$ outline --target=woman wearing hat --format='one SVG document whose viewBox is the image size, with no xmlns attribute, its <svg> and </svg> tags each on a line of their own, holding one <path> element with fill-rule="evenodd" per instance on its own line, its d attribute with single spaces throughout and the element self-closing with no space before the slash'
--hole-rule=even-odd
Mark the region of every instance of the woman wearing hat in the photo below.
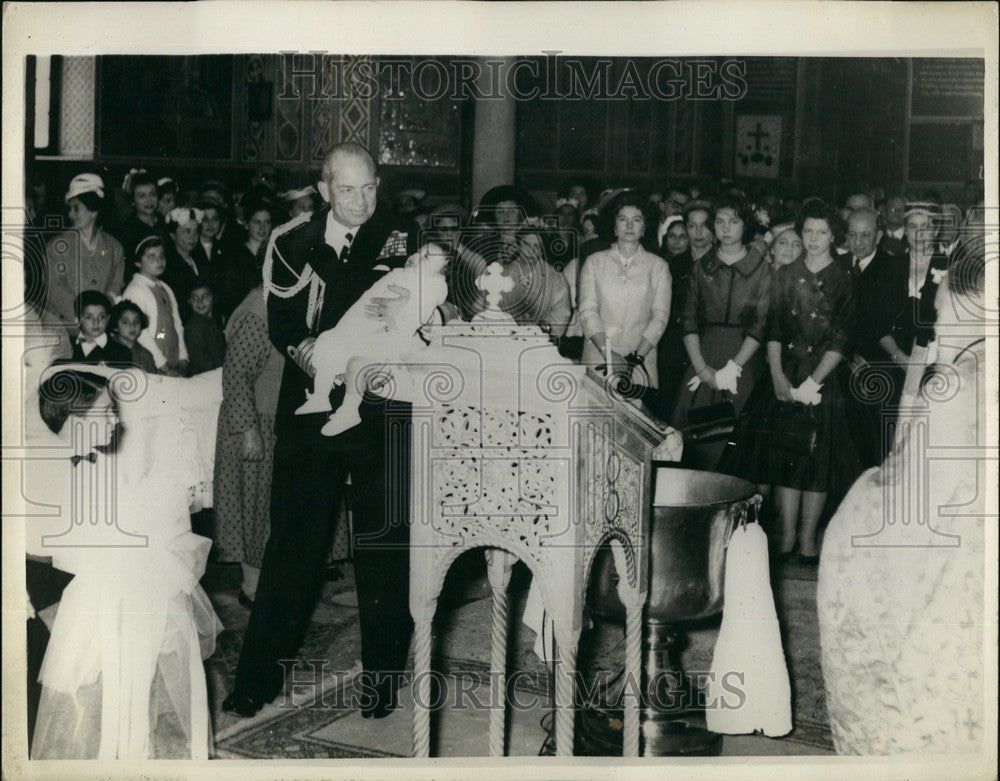
<svg viewBox="0 0 1000 781">
<path fill-rule="evenodd" d="M 660 254 L 667 262 L 671 276 L 671 292 L 670 319 L 666 330 L 657 347 L 657 360 L 661 401 L 664 410 L 672 410 L 683 377 L 689 365 L 689 358 L 683 342 L 682 317 L 692 269 L 694 262 L 683 214 L 674 214 L 666 218 Z"/>
<path fill-rule="evenodd" d="M 124 258 L 122 244 L 101 228 L 101 211 L 104 204 L 104 183 L 97 174 L 80 174 L 71 181 L 65 197 L 71 229 L 61 233 L 48 242 L 46 249 L 47 293 L 45 308 L 59 319 L 73 337 L 79 329 L 73 306 L 77 296 L 85 290 L 98 290 L 113 300 L 119 296 L 123 288 Z"/>
<path fill-rule="evenodd" d="M 158 198 L 156 178 L 144 169 L 131 169 L 122 183 L 122 190 L 128 194 L 131 206 L 130 215 L 119 225 L 116 235 L 120 241 L 126 254 L 126 267 L 131 268 L 134 261 L 134 251 L 141 241 L 150 235 L 158 235 L 165 238 L 166 234 L 164 224 L 157 209 Z"/>
<path fill-rule="evenodd" d="M 199 245 L 201 225 L 204 215 L 201 209 L 177 207 L 167 215 L 166 225 L 169 236 L 166 254 L 167 265 L 161 279 L 171 288 L 182 310 L 182 316 L 186 318 L 185 303 L 192 288 L 196 281 L 203 277 L 207 270 L 198 264 L 198 256 L 194 249 Z"/>
<path fill-rule="evenodd" d="M 776 270 L 782 266 L 788 265 L 797 260 L 803 253 L 803 242 L 795 230 L 795 222 L 786 222 L 775 226 L 769 231 L 769 249 L 768 258 L 772 267 Z"/>
<path fill-rule="evenodd" d="M 505 275 L 514 280 L 514 288 L 503 297 L 502 306 L 518 323 L 539 325 L 556 339 L 563 337 L 570 319 L 571 309 L 569 288 L 564 276 L 546 261 L 544 245 L 538 230 L 529 224 L 529 218 L 538 213 L 531 195 L 513 186 L 500 186 L 488 191 L 481 200 L 472 226 L 461 234 L 461 249 L 456 258 L 449 282 L 449 301 L 461 311 L 462 317 L 469 318 L 485 308 L 485 298 L 475 283 L 490 263 L 497 262 L 506 267 Z"/>
</svg>

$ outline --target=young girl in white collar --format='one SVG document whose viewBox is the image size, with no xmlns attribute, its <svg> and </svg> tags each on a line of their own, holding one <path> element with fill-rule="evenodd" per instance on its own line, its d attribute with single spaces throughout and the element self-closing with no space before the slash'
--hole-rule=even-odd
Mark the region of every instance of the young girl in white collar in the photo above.
<svg viewBox="0 0 1000 781">
<path fill-rule="evenodd" d="M 152 354 L 158 371 L 169 376 L 186 376 L 188 368 L 188 356 L 184 341 L 184 331 L 176 299 L 169 286 L 160 280 L 166 265 L 164 241 L 158 236 L 149 236 L 142 240 L 136 248 L 135 254 L 137 271 L 124 291 L 123 297 L 135 303 L 149 319 L 150 327 L 142 331 L 137 340 Z"/>
</svg>

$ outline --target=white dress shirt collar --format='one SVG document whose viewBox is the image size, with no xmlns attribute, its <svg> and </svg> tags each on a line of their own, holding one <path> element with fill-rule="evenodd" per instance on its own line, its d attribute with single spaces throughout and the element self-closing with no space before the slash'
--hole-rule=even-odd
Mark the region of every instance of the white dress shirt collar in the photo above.
<svg viewBox="0 0 1000 781">
<path fill-rule="evenodd" d="M 357 234 L 358 228 L 349 228 L 343 225 L 333 217 L 332 211 L 328 215 L 324 239 L 326 244 L 330 246 L 337 253 L 338 257 L 342 256 L 344 247 L 348 246 Z M 347 237 L 349 233 L 353 237 L 349 240 Z"/>
<path fill-rule="evenodd" d="M 88 356 L 92 351 L 98 347 L 104 348 L 107 344 L 108 339 L 106 331 L 93 339 L 88 338 L 81 333 L 77 338 L 77 342 L 80 346 L 85 356 Z"/>
<path fill-rule="evenodd" d="M 865 270 L 872 261 L 877 251 L 874 251 L 867 256 L 857 261 L 856 265 L 860 272 L 864 272 Z"/>
</svg>

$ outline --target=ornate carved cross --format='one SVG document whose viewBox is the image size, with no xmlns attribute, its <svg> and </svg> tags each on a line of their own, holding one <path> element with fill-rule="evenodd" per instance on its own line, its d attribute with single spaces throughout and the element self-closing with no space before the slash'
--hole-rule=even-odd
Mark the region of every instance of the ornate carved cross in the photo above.
<svg viewBox="0 0 1000 781">
<path fill-rule="evenodd" d="M 504 266 L 494 261 L 487 268 L 487 273 L 477 278 L 476 283 L 477 287 L 486 293 L 488 309 L 499 310 L 500 302 L 503 294 L 511 291 L 514 287 L 514 280 L 503 274 Z"/>
</svg>

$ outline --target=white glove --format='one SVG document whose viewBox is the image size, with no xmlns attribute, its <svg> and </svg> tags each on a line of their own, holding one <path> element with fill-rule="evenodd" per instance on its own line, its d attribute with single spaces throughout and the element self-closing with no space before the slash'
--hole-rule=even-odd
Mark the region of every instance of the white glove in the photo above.
<svg viewBox="0 0 1000 781">
<path fill-rule="evenodd" d="M 737 391 L 738 380 L 741 375 L 742 369 L 734 361 L 729 360 L 726 365 L 715 373 L 716 384 L 720 390 L 726 390 L 735 395 Z"/>
<path fill-rule="evenodd" d="M 694 392 L 700 385 L 702 381 L 696 373 L 689 381 L 687 384 L 688 391 Z"/>
<path fill-rule="evenodd" d="M 799 387 L 791 389 L 791 394 L 794 400 L 807 405 L 818 405 L 821 401 L 821 397 L 820 392 L 822 385 L 816 382 L 810 375 Z"/>
</svg>

